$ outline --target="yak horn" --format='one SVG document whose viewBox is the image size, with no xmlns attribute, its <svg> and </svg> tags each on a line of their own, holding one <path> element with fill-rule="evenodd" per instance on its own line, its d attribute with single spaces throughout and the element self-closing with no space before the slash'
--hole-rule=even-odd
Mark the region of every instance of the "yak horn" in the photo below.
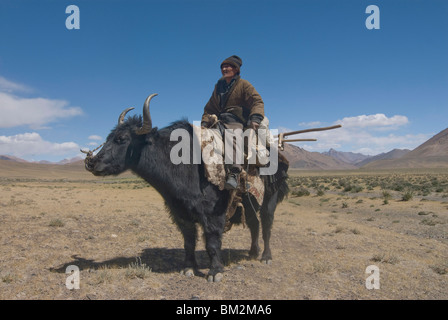
<svg viewBox="0 0 448 320">
<path fill-rule="evenodd" d="M 143 122 L 142 127 L 137 130 L 136 132 L 138 135 L 142 135 L 146 134 L 150 132 L 152 128 L 152 122 L 149 109 L 149 106 L 151 99 L 155 96 L 159 94 L 155 93 L 150 95 L 146 98 L 143 108 Z"/>
<path fill-rule="evenodd" d="M 123 124 L 124 120 L 125 117 L 128 112 L 134 109 L 135 108 L 131 107 L 126 109 L 120 114 L 120 115 L 118 119 L 118 124 Z"/>
</svg>

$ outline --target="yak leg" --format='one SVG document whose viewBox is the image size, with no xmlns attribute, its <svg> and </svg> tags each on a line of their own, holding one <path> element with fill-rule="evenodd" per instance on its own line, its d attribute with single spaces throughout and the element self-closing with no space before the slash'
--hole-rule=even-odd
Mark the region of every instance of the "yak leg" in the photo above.
<svg viewBox="0 0 448 320">
<path fill-rule="evenodd" d="M 251 236 L 251 247 L 249 253 L 249 259 L 257 259 L 258 255 L 259 255 L 260 249 L 258 242 L 259 236 L 259 221 L 257 217 L 257 212 L 253 210 L 258 210 L 259 206 L 255 199 L 249 199 L 250 195 L 246 196 L 248 197 L 244 197 L 244 203 L 246 222 L 250 230 Z"/>
<path fill-rule="evenodd" d="M 264 199 L 260 214 L 261 216 L 262 229 L 262 233 L 264 244 L 264 250 L 262 254 L 261 262 L 268 264 L 272 263 L 272 257 L 271 253 L 270 244 L 271 231 L 273 223 L 274 217 L 274 213 L 277 205 L 278 191 L 276 191 L 273 195 Z"/>
<path fill-rule="evenodd" d="M 204 229 L 205 242 L 206 250 L 209 256 L 210 260 L 210 267 L 208 275 L 208 282 L 217 282 L 221 281 L 222 277 L 222 273 L 224 270 L 222 256 L 221 252 L 222 240 L 222 234 L 224 229 L 225 221 L 225 214 L 221 214 L 220 216 L 214 216 L 213 222 L 209 221 L 205 224 Z"/>
<path fill-rule="evenodd" d="M 174 219 L 182 234 L 184 239 L 185 258 L 184 265 L 184 270 L 181 272 L 187 276 L 193 276 L 196 269 L 197 271 L 197 264 L 195 256 L 195 251 L 197 235 L 197 231 L 195 223 L 181 219 L 175 216 Z"/>
<path fill-rule="evenodd" d="M 222 278 L 223 267 L 221 251 L 221 235 L 214 233 L 210 233 L 205 235 L 206 241 L 206 249 L 208 254 L 210 258 L 211 263 L 208 275 L 208 282 L 219 282 Z"/>
</svg>

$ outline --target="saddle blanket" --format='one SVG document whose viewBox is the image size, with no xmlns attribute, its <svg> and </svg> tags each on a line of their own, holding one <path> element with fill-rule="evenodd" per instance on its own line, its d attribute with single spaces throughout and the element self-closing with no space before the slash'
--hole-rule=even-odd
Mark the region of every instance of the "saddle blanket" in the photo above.
<svg viewBox="0 0 448 320">
<path fill-rule="evenodd" d="M 209 182 L 217 186 L 220 190 L 224 190 L 224 186 L 226 181 L 226 173 L 224 163 L 224 144 L 222 136 L 218 128 L 208 128 L 192 125 L 195 139 L 198 139 L 199 144 L 201 147 L 202 163 L 204 164 L 206 176 Z M 252 167 L 247 173 L 244 169 L 240 177 L 239 192 L 244 193 L 249 192 L 256 200 L 261 207 L 264 195 L 264 183 L 258 174 L 258 170 Z"/>
</svg>

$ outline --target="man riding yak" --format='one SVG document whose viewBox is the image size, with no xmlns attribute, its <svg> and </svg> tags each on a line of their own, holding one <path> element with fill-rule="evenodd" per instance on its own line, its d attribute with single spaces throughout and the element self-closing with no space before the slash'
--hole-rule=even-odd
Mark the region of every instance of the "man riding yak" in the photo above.
<svg viewBox="0 0 448 320">
<path fill-rule="evenodd" d="M 256 132 L 260 124 L 264 117 L 264 104 L 260 95 L 249 81 L 245 80 L 240 77 L 240 69 L 242 65 L 242 59 L 234 54 L 222 62 L 220 66 L 223 77 L 218 80 L 211 97 L 204 108 L 204 112 L 201 121 L 201 126 L 209 128 L 216 124 L 216 120 L 223 124 L 225 129 L 242 132 L 243 129 L 251 128 Z M 230 165 L 226 163 L 226 171 L 227 173 L 225 187 L 228 190 L 233 190 L 238 187 L 239 175 L 242 170 L 242 165 L 236 159 L 236 155 L 243 153 L 242 146 L 234 140 L 234 136 L 225 134 L 224 139 L 227 146 L 233 146 L 233 158 Z"/>
<path fill-rule="evenodd" d="M 118 175 L 129 169 L 152 185 L 162 196 L 173 220 L 184 237 L 185 259 L 183 273 L 188 276 L 194 275 L 198 266 L 195 256 L 195 248 L 198 235 L 196 225 L 201 225 L 204 231 L 205 246 L 210 259 L 210 268 L 208 274 L 208 281 L 220 282 L 224 268 L 221 249 L 222 243 L 222 234 L 229 229 L 233 223 L 247 223 L 251 234 L 251 245 L 249 256 L 254 259 L 258 257 L 260 250 L 258 243 L 259 233 L 259 221 L 257 216 L 259 212 L 264 245 L 261 261 L 268 264 L 272 259 L 270 244 L 272 225 L 276 208 L 288 193 L 287 174 L 288 162 L 279 152 L 277 172 L 258 176 L 241 170 L 243 165 L 233 160 L 228 166 L 227 187 L 231 192 L 223 192 L 225 173 L 221 164 L 211 165 L 211 172 L 218 172 L 219 179 L 212 179 L 206 161 L 189 165 L 179 165 L 172 162 L 171 153 L 174 144 L 172 138 L 173 132 L 182 129 L 192 139 L 197 128 L 186 121 L 177 121 L 167 127 L 161 129 L 153 128 L 149 107 L 150 101 L 156 94 L 151 94 L 145 100 L 142 117 L 135 116 L 125 119 L 126 114 L 133 108 L 127 108 L 120 114 L 117 126 L 113 129 L 97 155 L 92 155 L 95 150 L 86 151 L 85 166 L 87 170 L 98 176 Z M 251 84 L 239 77 L 242 60 L 237 56 L 231 56 L 221 63 L 222 77 L 217 83 L 209 101 L 205 106 L 201 125 L 207 127 L 211 127 L 218 123 L 228 129 L 243 129 L 248 127 L 254 130 L 267 128 L 267 119 L 264 115 L 264 105 L 260 96 Z M 278 136 L 280 150 L 285 136 L 306 132 L 332 129 L 340 125 L 327 128 L 310 129 L 279 134 Z M 244 154 L 237 148 L 245 148 L 237 142 L 233 143 L 236 134 L 224 138 L 233 140 L 226 146 L 234 146 L 233 159 L 238 154 Z M 270 149 L 276 154 L 275 147 Z M 245 169 L 250 170 L 249 164 Z"/>
</svg>

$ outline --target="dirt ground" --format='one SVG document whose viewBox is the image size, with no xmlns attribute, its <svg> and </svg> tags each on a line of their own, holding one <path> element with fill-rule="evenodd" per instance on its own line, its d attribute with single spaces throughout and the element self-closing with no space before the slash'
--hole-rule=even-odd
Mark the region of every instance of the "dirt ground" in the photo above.
<svg viewBox="0 0 448 320">
<path fill-rule="evenodd" d="M 447 236 L 448 208 L 447 189 L 422 196 L 414 195 L 409 201 L 402 201 L 399 191 L 391 191 L 391 197 L 385 201 L 383 190 L 378 186 L 355 193 L 329 188 L 319 194 L 312 187 L 308 196 L 290 196 L 277 208 L 271 242 L 273 261 L 270 266 L 247 258 L 250 241 L 249 230 L 241 225 L 233 227 L 223 238 L 223 251 L 226 272 L 221 283 L 207 283 L 205 276 L 208 270 L 208 259 L 202 238 L 198 241 L 197 256 L 201 274 L 192 278 L 180 274 L 184 254 L 182 238 L 165 209 L 163 201 L 155 190 L 137 178 L 128 175 L 120 178 L 62 179 L 34 179 L 3 177 L 0 181 L 0 299 L 133 299 L 254 300 L 361 299 L 448 299 L 448 240 Z M 80 268 L 79 289 L 69 289 L 66 284 L 68 265 Z M 379 289 L 367 289 L 365 280 L 373 274 L 366 273 L 366 268 L 372 264 L 378 268 L 376 283 L 380 284 Z M 438 179 L 448 177 L 445 171 Z M 302 176 L 300 172 L 291 175 Z"/>
</svg>

